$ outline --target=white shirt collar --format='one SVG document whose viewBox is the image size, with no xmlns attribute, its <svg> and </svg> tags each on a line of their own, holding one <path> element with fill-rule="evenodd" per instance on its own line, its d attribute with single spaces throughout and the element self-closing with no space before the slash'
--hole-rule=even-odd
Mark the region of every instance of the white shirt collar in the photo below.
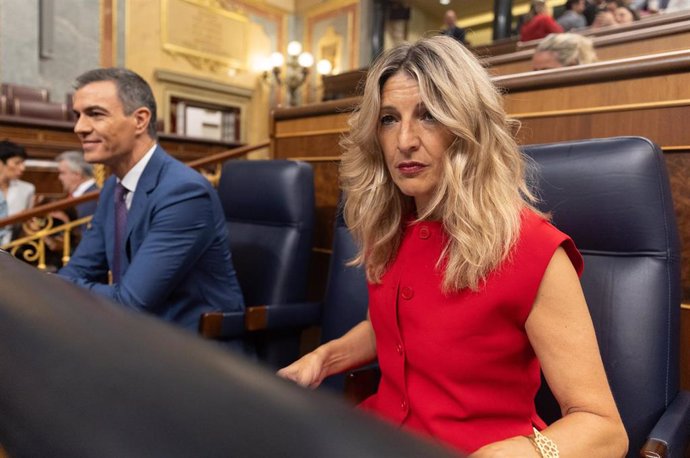
<svg viewBox="0 0 690 458">
<path fill-rule="evenodd" d="M 140 178 L 146 166 L 150 160 L 158 144 L 154 143 L 154 144 L 147 152 L 127 173 L 121 180 L 122 185 L 127 189 L 129 193 L 133 194 L 135 191 Z"/>
<path fill-rule="evenodd" d="M 148 151 L 127 173 L 120 182 L 127 189 L 127 193 L 125 197 L 126 208 L 129 210 L 131 206 L 136 188 L 141 177 L 157 146 L 155 142 L 154 144 Z"/>
<path fill-rule="evenodd" d="M 71 193 L 72 197 L 78 197 L 84 194 L 88 188 L 95 184 L 95 180 L 92 178 L 87 180 L 82 183 Z"/>
</svg>

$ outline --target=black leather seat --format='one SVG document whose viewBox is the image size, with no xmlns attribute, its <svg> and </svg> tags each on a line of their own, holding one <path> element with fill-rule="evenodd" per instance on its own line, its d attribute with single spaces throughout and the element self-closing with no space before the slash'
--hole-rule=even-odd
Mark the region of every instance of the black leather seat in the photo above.
<svg viewBox="0 0 690 458">
<path fill-rule="evenodd" d="M 304 312 L 305 307 L 312 316 L 319 313 L 318 304 L 305 304 L 311 251 L 315 209 L 313 175 L 311 165 L 302 162 L 281 160 L 261 161 L 247 161 L 233 160 L 224 165 L 218 189 L 230 235 L 230 243 L 233 261 L 246 304 L 251 307 L 248 313 L 209 313 L 201 317 L 200 332 L 206 337 L 218 339 L 243 338 L 250 342 L 260 360 L 278 368 L 298 357 L 300 330 L 290 325 L 290 319 Z"/>
</svg>

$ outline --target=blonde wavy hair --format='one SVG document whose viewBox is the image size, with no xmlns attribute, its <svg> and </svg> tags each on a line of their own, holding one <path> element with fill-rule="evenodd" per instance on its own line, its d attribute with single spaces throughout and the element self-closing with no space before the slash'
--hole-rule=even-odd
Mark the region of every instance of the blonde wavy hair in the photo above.
<svg viewBox="0 0 690 458">
<path fill-rule="evenodd" d="M 418 220 L 433 218 L 440 219 L 449 239 L 436 266 L 445 269 L 442 288 L 447 294 L 468 287 L 477 291 L 483 279 L 507 257 L 519 234 L 521 213 L 525 207 L 533 208 L 534 198 L 525 181 L 526 163 L 512 135 L 516 122 L 508 119 L 502 107 L 501 97 L 483 67 L 472 54 L 450 37 L 436 36 L 399 45 L 381 55 L 369 70 L 361 103 L 349 119 L 349 133 L 340 142 L 343 152 L 340 168 L 341 186 L 345 195 L 344 218 L 360 248 L 359 255 L 353 260 L 354 264 L 364 265 L 368 280 L 377 284 L 394 258 L 400 245 L 405 222 L 415 211 L 414 198 L 403 195 L 394 183 L 388 171 L 378 137 L 382 86 L 392 76 L 403 71 L 418 82 L 421 99 L 432 116 L 454 134 L 455 139 L 444 157 L 443 175 L 425 212 L 417 216 Z"/>
</svg>

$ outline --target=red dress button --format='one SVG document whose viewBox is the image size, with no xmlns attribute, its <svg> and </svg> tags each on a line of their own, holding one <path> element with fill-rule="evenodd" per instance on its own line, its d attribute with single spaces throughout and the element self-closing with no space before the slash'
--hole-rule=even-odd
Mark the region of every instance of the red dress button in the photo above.
<svg viewBox="0 0 690 458">
<path fill-rule="evenodd" d="M 403 346 L 401 344 L 397 344 L 396 349 L 396 350 L 400 356 L 401 355 L 403 354 Z"/>
<path fill-rule="evenodd" d="M 401 410 L 406 411 L 408 406 L 407 402 L 404 398 L 401 403 Z"/>
<path fill-rule="evenodd" d="M 410 300 L 414 295 L 414 291 L 409 287 L 403 287 L 401 291 L 401 295 L 403 299 Z"/>
<path fill-rule="evenodd" d="M 421 226 L 419 230 L 419 235 L 420 239 L 428 239 L 430 236 L 430 232 L 428 227 L 426 226 Z"/>
</svg>

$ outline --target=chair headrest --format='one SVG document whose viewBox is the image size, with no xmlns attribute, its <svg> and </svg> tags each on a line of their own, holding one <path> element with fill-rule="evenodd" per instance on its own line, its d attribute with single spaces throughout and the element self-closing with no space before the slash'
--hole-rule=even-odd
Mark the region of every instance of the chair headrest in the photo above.
<svg viewBox="0 0 690 458">
<path fill-rule="evenodd" d="M 540 209 L 550 211 L 555 225 L 572 237 L 580 250 L 603 251 L 622 253 L 667 252 L 670 247 L 679 247 L 667 174 L 663 157 L 659 148 L 648 140 L 640 137 L 618 137 L 613 138 L 530 146 L 524 147 L 524 152 L 533 159 L 536 170 L 535 185 L 537 194 L 542 201 L 539 205 Z"/>
<path fill-rule="evenodd" d="M 218 189 L 227 221 L 249 221 L 272 224 L 288 224 L 304 220 L 306 212 L 313 212 L 314 193 L 313 188 L 313 172 L 310 165 L 303 162 L 283 160 L 251 161 L 233 160 L 227 162 L 224 166 Z M 262 193 L 261 199 L 253 199 L 248 190 L 258 189 Z"/>
</svg>

